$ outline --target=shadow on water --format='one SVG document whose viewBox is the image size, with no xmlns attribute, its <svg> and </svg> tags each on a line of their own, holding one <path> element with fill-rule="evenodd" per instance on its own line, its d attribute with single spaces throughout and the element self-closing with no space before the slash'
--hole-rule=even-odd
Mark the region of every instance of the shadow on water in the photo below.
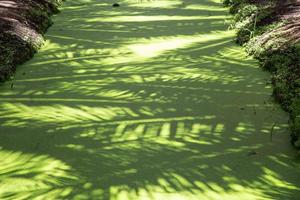
<svg viewBox="0 0 300 200">
<path fill-rule="evenodd" d="M 271 88 L 266 84 L 269 75 L 258 70 L 255 62 L 244 55 L 243 51 L 232 42 L 234 34 L 227 30 L 228 13 L 216 0 L 192 0 L 122 1 L 120 8 L 112 8 L 111 1 L 91 0 L 65 2 L 60 15 L 55 18 L 55 24 L 48 33 L 46 45 L 35 58 L 19 68 L 12 89 L 10 82 L 0 87 L 0 181 L 0 199 L 153 199 L 157 200 L 174 199 L 228 200 L 241 199 L 298 199 L 300 195 L 299 179 L 300 169 L 295 153 L 288 143 L 287 116 L 270 101 Z"/>
</svg>

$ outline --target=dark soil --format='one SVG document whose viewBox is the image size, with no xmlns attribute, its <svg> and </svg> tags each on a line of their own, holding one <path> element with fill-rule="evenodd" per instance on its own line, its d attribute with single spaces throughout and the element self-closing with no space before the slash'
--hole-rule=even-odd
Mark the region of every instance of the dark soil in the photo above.
<svg viewBox="0 0 300 200">
<path fill-rule="evenodd" d="M 32 57 L 33 55 L 41 45 L 43 41 L 43 34 L 51 24 L 50 16 L 58 12 L 57 7 L 59 1 L 49 0 L 8 0 L 6 1 L 0 1 L 0 81 L 4 81 L 12 76 L 16 68 L 16 65 L 22 63 Z"/>
</svg>

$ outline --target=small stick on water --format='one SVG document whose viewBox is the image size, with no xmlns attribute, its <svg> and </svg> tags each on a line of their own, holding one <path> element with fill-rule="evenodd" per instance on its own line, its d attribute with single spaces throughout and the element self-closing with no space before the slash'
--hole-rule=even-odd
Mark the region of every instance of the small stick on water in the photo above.
<svg viewBox="0 0 300 200">
<path fill-rule="evenodd" d="M 256 116 L 257 111 L 256 110 L 256 106 L 253 106 L 254 113 Z"/>
<path fill-rule="evenodd" d="M 270 133 L 270 140 L 272 141 L 273 136 L 273 132 L 276 125 L 276 123 L 273 123 Z"/>
<path fill-rule="evenodd" d="M 16 77 L 12 76 L 10 78 L 11 83 L 10 88 L 13 89 L 14 85 L 14 78 Z"/>
</svg>

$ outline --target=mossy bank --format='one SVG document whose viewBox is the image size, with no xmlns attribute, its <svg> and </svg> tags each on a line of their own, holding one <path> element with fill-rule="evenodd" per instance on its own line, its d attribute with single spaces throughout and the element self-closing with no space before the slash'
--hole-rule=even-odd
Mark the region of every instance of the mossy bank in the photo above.
<svg viewBox="0 0 300 200">
<path fill-rule="evenodd" d="M 273 95 L 276 101 L 280 103 L 284 110 L 290 113 L 291 142 L 296 147 L 300 148 L 300 60 L 300 27 L 299 23 L 300 13 L 300 2 L 296 0 L 290 1 L 270 0 L 272 1 L 244 0 L 224 0 L 224 4 L 230 7 L 230 13 L 234 15 L 232 27 L 237 30 L 237 42 L 245 47 L 248 53 L 258 59 L 262 68 L 271 72 L 272 76 L 271 81 L 274 86 Z"/>
<path fill-rule="evenodd" d="M 8 1 L 0 2 L 0 83 L 12 77 L 17 65 L 29 60 L 43 43 L 43 35 L 52 23 L 50 17 L 54 14 L 59 12 L 57 8 L 61 0 L 12 0 Z"/>
</svg>

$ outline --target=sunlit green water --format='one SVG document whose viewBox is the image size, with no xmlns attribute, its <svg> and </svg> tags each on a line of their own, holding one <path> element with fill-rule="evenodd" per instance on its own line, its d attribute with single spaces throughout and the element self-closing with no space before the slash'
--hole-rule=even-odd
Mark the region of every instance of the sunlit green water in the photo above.
<svg viewBox="0 0 300 200">
<path fill-rule="evenodd" d="M 112 1 L 92 0 L 67 1 L 62 8 L 62 13 L 55 17 L 55 24 L 46 35 L 47 43 L 31 62 L 19 67 L 12 88 L 11 81 L 0 87 L 0 199 L 87 199 L 132 200 L 136 199 L 175 200 L 248 200 L 263 199 L 296 200 L 300 198 L 300 164 L 295 151 L 289 144 L 289 133 L 287 127 L 287 115 L 270 101 L 271 88 L 266 83 L 270 75 L 258 69 L 257 63 L 245 56 L 242 49 L 233 43 L 234 33 L 227 30 L 229 17 L 225 8 L 216 0 L 134 0 L 122 1 L 120 8 L 112 8 Z"/>
</svg>

